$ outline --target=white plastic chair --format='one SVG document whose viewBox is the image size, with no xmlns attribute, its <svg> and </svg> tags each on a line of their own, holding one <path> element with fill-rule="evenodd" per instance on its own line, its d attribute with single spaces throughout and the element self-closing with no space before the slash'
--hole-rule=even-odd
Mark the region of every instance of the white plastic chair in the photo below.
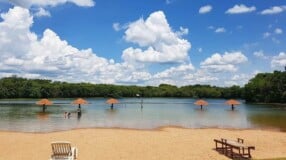
<svg viewBox="0 0 286 160">
<path fill-rule="evenodd" d="M 51 143 L 52 149 L 52 151 L 51 160 L 73 160 L 77 159 L 78 151 L 76 147 L 71 147 L 71 143 L 67 141 L 56 141 Z"/>
</svg>

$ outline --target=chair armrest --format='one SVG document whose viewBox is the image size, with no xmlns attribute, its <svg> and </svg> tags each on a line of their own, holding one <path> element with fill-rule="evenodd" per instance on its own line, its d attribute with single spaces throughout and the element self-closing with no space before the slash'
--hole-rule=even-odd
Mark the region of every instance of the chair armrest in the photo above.
<svg viewBox="0 0 286 160">
<path fill-rule="evenodd" d="M 78 157 L 78 149 L 76 147 L 72 147 L 72 155 L 74 158 L 75 159 L 79 158 Z"/>
</svg>

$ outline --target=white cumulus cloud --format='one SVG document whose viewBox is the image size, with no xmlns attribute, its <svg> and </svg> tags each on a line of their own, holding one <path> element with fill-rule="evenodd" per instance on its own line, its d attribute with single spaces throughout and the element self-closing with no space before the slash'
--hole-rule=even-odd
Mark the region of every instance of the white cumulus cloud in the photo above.
<svg viewBox="0 0 286 160">
<path fill-rule="evenodd" d="M 275 28 L 277 29 L 272 30 L 274 31 L 268 32 L 263 33 L 263 38 L 271 38 L 271 40 L 275 43 L 279 44 L 280 42 L 280 40 L 275 37 L 278 35 L 279 35 L 283 34 L 283 30 L 280 28 Z"/>
<path fill-rule="evenodd" d="M 115 24 L 114 22 L 112 26 L 115 31 L 117 31 L 121 30 L 121 28 L 120 24 L 116 22 Z"/>
<path fill-rule="evenodd" d="M 158 85 L 164 83 L 170 84 L 174 84 L 179 86 L 186 85 L 191 83 L 191 81 L 187 80 L 186 76 L 192 74 L 195 70 L 194 66 L 190 63 L 188 64 L 181 64 L 177 66 L 172 67 L 157 73 L 153 75 L 152 80 L 153 85 Z"/>
<path fill-rule="evenodd" d="M 181 26 L 180 29 L 181 30 L 176 32 L 176 34 L 179 36 L 187 35 L 189 32 L 188 28 L 185 28 Z"/>
<path fill-rule="evenodd" d="M 215 33 L 222 33 L 226 32 L 226 29 L 224 27 L 220 27 L 216 29 L 215 28 Z"/>
<path fill-rule="evenodd" d="M 261 49 L 260 51 L 256 51 L 252 54 L 255 56 L 262 59 L 268 59 L 267 55 L 266 57 L 263 51 Z"/>
<path fill-rule="evenodd" d="M 199 69 L 195 71 L 195 72 L 187 74 L 184 76 L 183 77 L 184 81 L 180 82 L 183 84 L 181 85 L 198 84 L 217 84 L 218 81 L 219 83 L 219 78 L 217 76 L 205 69 Z"/>
<path fill-rule="evenodd" d="M 83 7 L 91 7 L 95 5 L 95 2 L 92 0 L 10 0 L 6 3 L 9 3 L 15 6 L 18 6 L 24 8 L 30 9 L 30 11 L 34 13 L 32 14 L 36 17 L 51 17 L 51 13 L 46 9 L 49 7 L 53 7 L 67 3 L 72 3 L 78 6 Z"/>
<path fill-rule="evenodd" d="M 220 27 L 208 26 L 208 28 L 206 29 L 212 30 L 216 33 L 222 33 L 226 32 L 226 29 L 224 27 Z"/>
<path fill-rule="evenodd" d="M 280 69 L 283 70 L 284 68 L 285 66 L 286 68 L 286 53 L 284 52 L 280 52 L 279 55 L 273 57 L 271 63 L 271 67 L 276 69 Z"/>
<path fill-rule="evenodd" d="M 192 64 L 183 64 L 181 65 L 180 65 L 176 67 L 172 67 L 156 74 L 155 73 L 154 78 L 161 79 L 163 78 L 178 77 L 178 75 L 182 76 L 191 71 L 195 71 L 193 70 L 195 69 Z M 177 76 L 174 76 L 175 75 Z"/>
<path fill-rule="evenodd" d="M 153 74 L 150 73 L 144 64 L 135 65 L 126 61 L 120 63 L 116 62 L 112 59 L 108 59 L 98 56 L 90 49 L 79 49 L 72 46 L 51 29 L 45 29 L 41 37 L 30 31 L 30 29 L 34 23 L 32 14 L 26 9 L 19 7 L 10 8 L 7 13 L 2 13 L 0 18 L 4 19 L 0 23 L 0 77 L 15 75 L 28 78 L 45 78 L 53 80 L 73 82 L 111 83 L 114 84 L 145 84 L 156 85 L 160 83 L 167 82 L 176 85 L 182 84 L 181 82 L 184 76 L 195 70 L 193 66 L 190 62 L 188 63 L 179 64 L 175 67 L 168 68 L 160 72 Z M 171 35 L 175 42 L 180 41 L 179 37 L 176 33 L 169 30 Z M 171 55 L 169 60 L 174 61 L 176 54 Z M 183 28 L 180 29 L 182 34 L 188 32 Z M 163 48 L 168 47 L 166 42 L 162 44 Z M 178 45 L 175 43 L 170 46 L 170 50 L 173 50 L 172 45 Z M 169 57 L 166 55 L 165 60 Z M 162 76 L 162 79 L 157 78 Z M 179 45 L 175 47 L 181 47 Z"/>
<path fill-rule="evenodd" d="M 263 34 L 263 38 L 267 38 L 271 36 L 271 33 L 267 32 L 266 32 L 264 33 Z"/>
<path fill-rule="evenodd" d="M 165 0 L 165 2 L 167 5 L 172 3 L 172 1 L 170 0 Z"/>
<path fill-rule="evenodd" d="M 124 62 L 122 63 L 116 63 L 113 59 L 109 60 L 98 56 L 90 49 L 83 49 L 81 50 L 69 45 L 67 41 L 61 39 L 55 32 L 50 29 L 46 29 L 41 37 L 41 38 L 29 30 L 33 24 L 33 17 L 28 10 L 20 7 L 16 7 L 9 9 L 8 13 L 2 13 L 0 17 L 4 20 L 0 24 L 0 60 L 0 77 L 9 76 L 15 74 L 19 76 L 30 78 L 46 78 L 54 80 L 77 82 L 109 83 L 120 83 L 125 81 L 136 82 L 147 81 L 151 75 L 142 69 Z M 125 75 L 132 75 L 128 77 Z"/>
<path fill-rule="evenodd" d="M 199 13 L 202 14 L 204 14 L 210 12 L 212 10 L 212 6 L 210 5 L 206 5 L 204 6 L 203 6 L 199 9 Z"/>
<path fill-rule="evenodd" d="M 15 7 L 4 13 L 1 14 L 0 31 L 0 77 L 15 75 L 28 78 L 45 78 L 55 80 L 73 82 L 108 83 L 117 84 L 156 85 L 162 83 L 167 83 L 179 86 L 193 84 L 203 84 L 222 85 L 224 81 L 231 78 L 230 76 L 221 81 L 221 74 L 232 74 L 224 71 L 236 71 L 239 64 L 247 61 L 247 58 L 240 52 L 236 52 L 214 55 L 208 58 L 201 64 L 201 68 L 197 69 L 191 64 L 188 56 L 188 52 L 191 47 L 190 43 L 185 40 L 180 37 L 189 32 L 186 28 L 181 27 L 179 31 L 173 31 L 167 22 L 163 12 L 155 14 L 153 19 L 151 15 L 145 20 L 141 21 L 139 26 L 135 25 L 136 21 L 129 24 L 127 30 L 133 33 L 125 33 L 125 37 L 128 41 L 142 47 L 130 47 L 122 52 L 123 62 L 116 62 L 115 60 L 97 56 L 90 48 L 84 49 L 79 49 L 71 45 L 51 29 L 46 29 L 39 36 L 30 30 L 34 22 L 33 20 L 35 15 L 28 10 L 20 7 Z M 167 63 L 165 62 L 181 62 L 170 65 L 153 64 L 163 66 L 172 66 L 166 67 L 156 73 L 149 72 L 148 63 L 143 62 Z M 145 31 L 152 33 L 152 38 L 146 38 Z M 134 61 L 140 61 L 144 63 L 131 63 Z M 144 26 L 143 31 L 140 28 Z"/>
<path fill-rule="evenodd" d="M 127 29 L 128 25 L 129 24 L 123 24 L 123 25 L 117 22 L 115 22 L 115 24 L 114 22 L 112 26 L 115 31 L 119 31 L 125 29 Z"/>
<path fill-rule="evenodd" d="M 282 34 L 283 32 L 284 31 L 280 28 L 276 28 L 274 31 L 275 34 Z"/>
<path fill-rule="evenodd" d="M 266 9 L 262 11 L 261 12 L 262 15 L 267 15 L 278 14 L 285 11 L 286 10 L 286 6 L 274 6 L 268 9 Z"/>
<path fill-rule="evenodd" d="M 213 26 L 208 26 L 207 29 L 208 29 L 212 30 L 216 28 Z"/>
<path fill-rule="evenodd" d="M 86 7 L 91 7 L 95 5 L 95 2 L 92 0 L 10 0 L 10 4 L 11 3 L 15 5 L 27 8 L 30 8 L 32 6 L 38 6 L 42 7 L 49 6 L 55 6 L 66 3 L 74 3 L 76 5 Z"/>
<path fill-rule="evenodd" d="M 256 10 L 256 7 L 255 6 L 247 7 L 247 6 L 243 4 L 238 4 L 240 5 L 234 5 L 234 7 L 228 9 L 225 13 L 230 14 L 239 14 L 252 12 Z"/>
<path fill-rule="evenodd" d="M 137 44 L 141 47 L 147 48 L 148 49 L 136 48 L 130 47 L 124 50 L 122 57 L 125 61 L 132 62 L 140 62 L 163 63 L 179 63 L 183 62 L 188 61 L 189 57 L 188 56 L 188 52 L 192 45 L 187 40 L 183 39 L 175 32 L 171 28 L 168 23 L 164 13 L 162 11 L 158 11 L 153 13 L 145 20 L 141 18 L 135 22 L 131 22 L 125 32 L 125 36 L 124 37 L 127 42 L 131 42 Z M 180 32 L 186 34 L 188 30 L 181 28 Z"/>
<path fill-rule="evenodd" d="M 247 57 L 241 52 L 224 52 L 226 53 L 222 55 L 218 53 L 213 54 L 212 56 L 208 58 L 204 61 L 200 63 L 201 67 L 201 68 L 206 69 L 210 70 L 208 71 L 219 72 L 229 71 L 232 72 L 237 71 L 237 65 L 245 62 L 248 61 Z"/>
<path fill-rule="evenodd" d="M 261 73 L 261 71 L 255 70 L 249 73 L 240 73 L 233 75 L 231 79 L 228 81 L 234 83 L 237 85 L 243 86 L 244 84 L 248 83 L 249 80 L 253 78 L 259 73 Z"/>
<path fill-rule="evenodd" d="M 46 10 L 43 8 L 39 8 L 37 12 L 35 14 L 36 17 L 51 17 L 51 16 L 50 12 Z"/>
</svg>

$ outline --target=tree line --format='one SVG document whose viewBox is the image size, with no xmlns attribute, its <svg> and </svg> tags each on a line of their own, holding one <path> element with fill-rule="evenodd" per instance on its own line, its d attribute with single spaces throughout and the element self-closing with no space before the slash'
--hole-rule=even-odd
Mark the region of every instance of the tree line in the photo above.
<svg viewBox="0 0 286 160">
<path fill-rule="evenodd" d="M 28 79 L 15 76 L 0 79 L 0 98 L 64 98 L 87 97 L 134 97 L 138 94 L 143 97 L 179 97 L 202 98 L 226 98 L 224 99 L 235 98 L 244 99 L 248 102 L 269 102 L 286 103 L 286 72 L 275 71 L 274 73 L 263 73 L 257 74 L 255 78 L 251 79 L 244 87 L 237 86 L 225 87 L 221 87 L 206 85 L 190 85 L 179 87 L 167 84 L 162 84 L 158 86 L 134 86 L 136 85 L 128 86 L 122 85 L 102 84 L 80 83 L 71 83 L 39 79 Z"/>
<path fill-rule="evenodd" d="M 252 102 L 273 103 L 286 103 L 286 71 L 282 72 L 278 71 L 274 71 L 273 73 L 259 73 L 244 86 L 245 93 L 244 94 L 244 99 L 248 102 Z"/>
</svg>

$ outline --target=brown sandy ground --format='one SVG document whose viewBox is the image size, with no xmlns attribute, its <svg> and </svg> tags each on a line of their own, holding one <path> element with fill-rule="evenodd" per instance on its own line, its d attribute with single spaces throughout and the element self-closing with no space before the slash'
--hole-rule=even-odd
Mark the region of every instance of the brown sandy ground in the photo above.
<svg viewBox="0 0 286 160">
<path fill-rule="evenodd" d="M 214 150 L 214 138 L 220 138 L 235 139 L 239 137 L 244 139 L 246 143 L 253 145 L 257 148 L 252 153 L 254 159 L 260 159 L 280 157 L 286 157 L 286 132 L 259 130 L 238 130 L 216 129 L 194 129 L 172 128 L 164 128 L 156 130 L 140 130 L 118 129 L 80 129 L 48 133 L 31 133 L 9 132 L 4 131 L 0 132 L 0 160 L 48 160 L 51 154 L 51 142 L 60 140 L 69 141 L 80 150 L 78 160 L 164 160 L 200 160 L 205 159 L 220 160 L 229 159 Z"/>
</svg>

